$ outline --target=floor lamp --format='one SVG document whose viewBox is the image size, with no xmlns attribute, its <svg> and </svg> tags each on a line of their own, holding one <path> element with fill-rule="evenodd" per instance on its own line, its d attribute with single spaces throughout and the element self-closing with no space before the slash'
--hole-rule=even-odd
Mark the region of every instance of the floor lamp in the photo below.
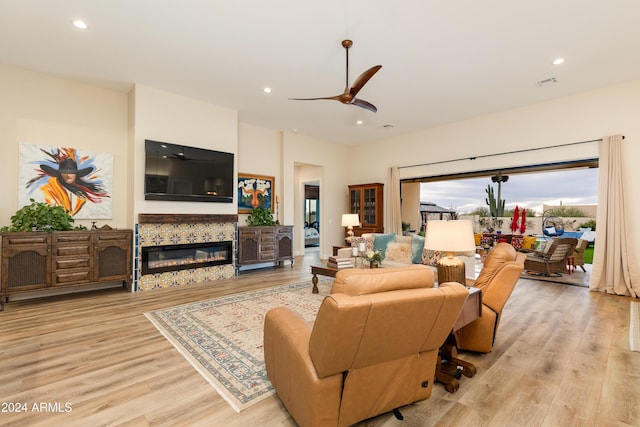
<svg viewBox="0 0 640 427">
<path fill-rule="evenodd" d="M 358 214 L 343 214 L 342 217 L 341 224 L 343 227 L 347 227 L 347 236 L 345 239 L 346 244 L 351 244 L 352 237 L 354 236 L 353 227 L 360 225 L 359 216 Z"/>
<path fill-rule="evenodd" d="M 454 256 L 454 253 L 475 251 L 475 241 L 473 233 L 473 227 L 471 221 L 465 220 L 454 220 L 446 221 L 427 221 L 424 249 L 444 252 L 447 254 L 439 260 L 437 266 L 438 283 L 452 282 L 457 282 L 463 285 L 466 285 L 465 272 L 465 265 L 462 260 Z"/>
</svg>

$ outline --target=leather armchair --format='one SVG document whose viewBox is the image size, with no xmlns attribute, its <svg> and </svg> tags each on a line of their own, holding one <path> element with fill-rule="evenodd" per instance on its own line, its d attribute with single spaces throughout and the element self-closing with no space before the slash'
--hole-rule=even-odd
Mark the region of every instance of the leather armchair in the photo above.
<svg viewBox="0 0 640 427">
<path fill-rule="evenodd" d="M 526 255 L 518 252 L 509 243 L 498 243 L 489 253 L 485 261 L 484 266 L 473 286 L 482 289 L 482 304 L 481 317 L 455 332 L 456 341 L 458 349 L 468 350 L 483 353 L 491 352 L 503 308 L 511 294 L 522 272 Z"/>
<path fill-rule="evenodd" d="M 302 426 L 346 426 L 417 401 L 430 397 L 433 386 L 438 350 L 450 332 L 468 294 L 467 288 L 455 283 L 447 283 L 434 288 L 434 274 L 425 266 L 416 265 L 407 267 L 383 269 L 349 269 L 338 272 L 334 284 L 333 293 L 324 299 L 312 325 L 286 307 L 273 308 L 266 315 L 264 329 L 264 353 L 267 374 L 281 400 L 295 421 Z"/>
</svg>

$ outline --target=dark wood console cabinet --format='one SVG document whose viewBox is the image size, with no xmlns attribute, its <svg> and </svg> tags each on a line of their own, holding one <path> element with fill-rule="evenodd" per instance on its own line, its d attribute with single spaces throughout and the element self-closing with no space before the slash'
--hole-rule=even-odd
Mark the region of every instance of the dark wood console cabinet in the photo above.
<svg viewBox="0 0 640 427">
<path fill-rule="evenodd" d="M 0 275 L 0 309 L 4 309 L 4 303 L 14 294 L 66 287 L 78 287 L 107 282 L 121 281 L 126 287 L 130 287 L 132 272 L 132 230 L 94 230 L 90 231 L 69 231 L 48 233 L 40 232 L 13 232 L 0 234 L 2 253 L 1 257 L 2 261 Z"/>
<path fill-rule="evenodd" d="M 238 227 L 238 254 L 236 264 L 236 270 L 239 271 L 242 266 L 254 264 L 273 262 L 280 264 L 284 261 L 289 260 L 292 268 L 294 263 L 293 248 L 293 226 L 279 226 Z"/>
</svg>

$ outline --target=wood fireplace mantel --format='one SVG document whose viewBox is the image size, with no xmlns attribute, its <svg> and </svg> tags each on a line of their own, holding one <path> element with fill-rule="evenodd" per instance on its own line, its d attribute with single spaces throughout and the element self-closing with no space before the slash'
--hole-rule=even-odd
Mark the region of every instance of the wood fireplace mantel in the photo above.
<svg viewBox="0 0 640 427">
<path fill-rule="evenodd" d="M 176 224 L 191 223 L 234 223 L 238 222 L 238 215 L 234 214 L 156 214 L 138 214 L 138 223 L 143 224 L 163 224 L 172 223 Z"/>
</svg>

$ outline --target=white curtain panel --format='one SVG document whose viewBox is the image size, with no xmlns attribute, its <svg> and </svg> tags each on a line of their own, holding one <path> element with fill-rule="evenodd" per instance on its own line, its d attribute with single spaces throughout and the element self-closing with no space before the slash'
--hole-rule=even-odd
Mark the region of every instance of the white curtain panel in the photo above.
<svg viewBox="0 0 640 427">
<path fill-rule="evenodd" d="M 402 235 L 401 214 L 400 185 L 399 172 L 398 166 L 393 166 L 389 168 L 388 167 L 385 192 L 385 204 L 384 227 L 385 233 L 395 233 L 398 235 Z"/>
<path fill-rule="evenodd" d="M 597 223 L 593 267 L 590 283 L 590 290 L 612 294 L 636 297 L 640 296 L 640 272 L 634 245 L 629 236 L 632 229 L 631 222 L 637 220 L 637 216 L 630 212 L 629 206 L 625 205 L 625 195 L 630 193 L 632 184 L 626 180 L 627 175 L 623 143 L 621 135 L 603 137 L 599 147 L 599 171 Z"/>
</svg>

